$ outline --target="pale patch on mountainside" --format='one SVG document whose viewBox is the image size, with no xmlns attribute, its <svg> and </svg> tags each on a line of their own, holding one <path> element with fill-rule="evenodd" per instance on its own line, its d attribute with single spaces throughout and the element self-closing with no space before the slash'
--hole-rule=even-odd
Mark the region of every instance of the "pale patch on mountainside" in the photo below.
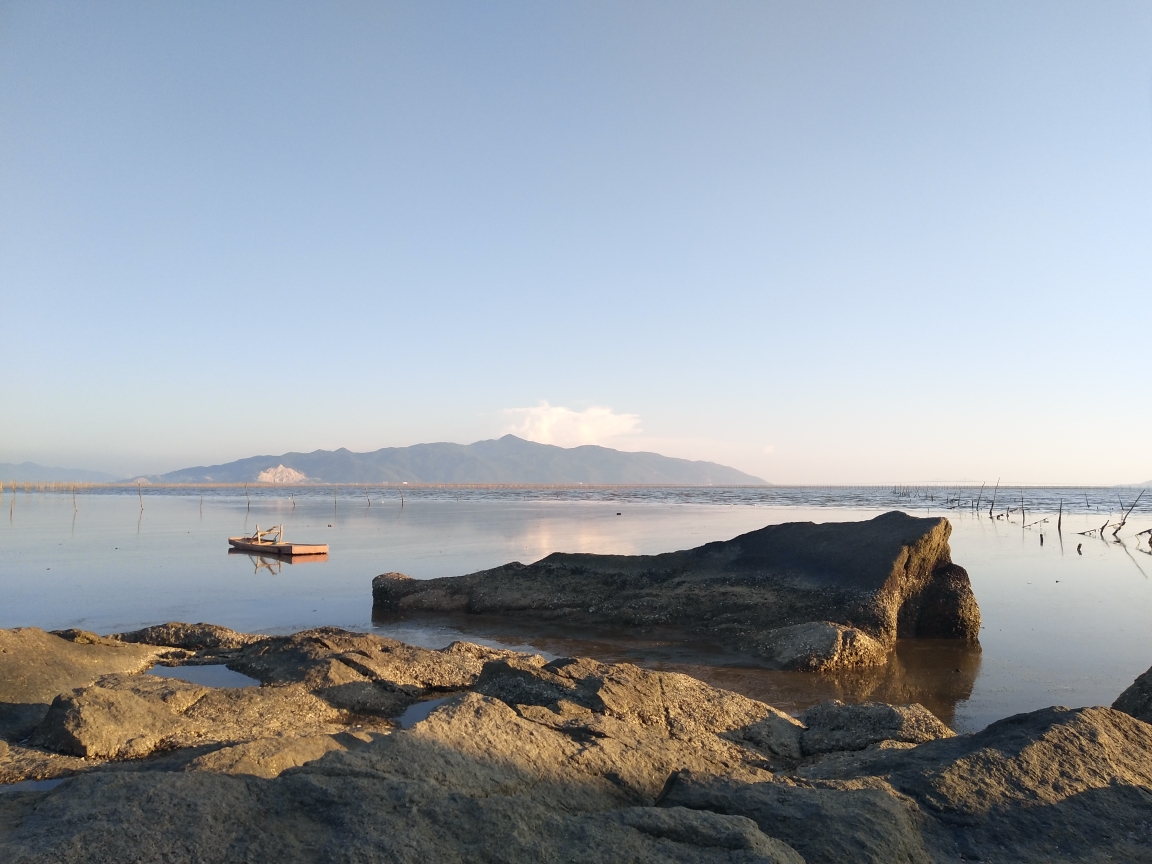
<svg viewBox="0 0 1152 864">
<path fill-rule="evenodd" d="M 281 464 L 274 468 L 270 468 L 260 472 L 257 477 L 257 482 L 284 484 L 297 483 L 302 483 L 308 480 L 307 475 Z"/>
</svg>

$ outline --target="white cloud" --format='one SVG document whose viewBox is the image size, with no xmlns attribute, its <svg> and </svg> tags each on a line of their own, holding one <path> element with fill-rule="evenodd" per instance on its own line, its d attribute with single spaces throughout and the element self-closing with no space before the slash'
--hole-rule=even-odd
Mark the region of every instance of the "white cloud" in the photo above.
<svg viewBox="0 0 1152 864">
<path fill-rule="evenodd" d="M 614 438 L 640 433 L 640 416 L 635 414 L 618 414 L 606 407 L 594 406 L 578 412 L 562 406 L 551 406 L 545 401 L 535 407 L 505 409 L 504 413 L 510 422 L 504 431 L 535 442 L 569 447 L 587 444 L 602 444 Z"/>
</svg>

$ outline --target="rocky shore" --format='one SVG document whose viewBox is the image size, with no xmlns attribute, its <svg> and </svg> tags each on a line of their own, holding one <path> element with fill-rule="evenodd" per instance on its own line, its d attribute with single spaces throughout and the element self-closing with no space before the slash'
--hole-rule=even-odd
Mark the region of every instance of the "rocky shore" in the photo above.
<svg viewBox="0 0 1152 864">
<path fill-rule="evenodd" d="M 372 635 L 325 628 L 279 637 L 242 634 L 217 627 L 174 623 L 107 638 L 76 630 L 52 634 L 32 629 L 0 630 L 0 784 L 0 820 L 0 860 L 7 862 L 633 861 L 754 862 L 1152 861 L 1152 670 L 1108 708 L 1050 708 L 1004 719 L 972 735 L 956 735 L 921 705 L 821 703 L 795 719 L 765 704 L 682 675 L 581 658 L 555 659 L 461 643 L 430 651 Z M 217 689 L 146 673 L 157 662 L 189 675 L 188 667 L 223 664 L 262 686 Z"/>
<path fill-rule="evenodd" d="M 586 628 L 639 631 L 655 627 L 681 629 L 686 635 L 751 655 L 774 668 L 814 672 L 885 664 L 898 637 L 945 638 L 977 643 L 981 616 L 965 570 L 952 563 L 948 541 L 952 527 L 945 518 L 919 518 L 893 511 L 868 521 L 818 524 L 809 522 L 774 525 L 724 541 L 674 553 L 634 556 L 555 553 L 529 566 L 515 562 L 490 570 L 457 577 L 417 581 L 399 573 L 385 573 L 373 581 L 373 618 L 379 620 L 422 614 L 462 614 L 504 617 L 541 623 L 561 621 Z"/>
</svg>

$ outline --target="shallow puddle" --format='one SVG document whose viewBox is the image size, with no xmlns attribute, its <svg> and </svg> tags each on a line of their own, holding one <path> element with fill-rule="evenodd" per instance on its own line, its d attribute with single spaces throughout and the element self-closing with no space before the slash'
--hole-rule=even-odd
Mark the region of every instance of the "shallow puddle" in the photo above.
<svg viewBox="0 0 1152 864">
<path fill-rule="evenodd" d="M 453 697 L 444 697 L 415 703 L 407 708 L 400 716 L 396 718 L 397 722 L 402 729 L 407 729 L 428 717 L 437 707 L 446 702 Z"/>
<path fill-rule="evenodd" d="M 239 688 L 260 686 L 260 681 L 232 670 L 223 665 L 189 665 L 174 667 L 155 665 L 146 674 L 184 681 L 201 686 L 216 688 Z"/>
</svg>

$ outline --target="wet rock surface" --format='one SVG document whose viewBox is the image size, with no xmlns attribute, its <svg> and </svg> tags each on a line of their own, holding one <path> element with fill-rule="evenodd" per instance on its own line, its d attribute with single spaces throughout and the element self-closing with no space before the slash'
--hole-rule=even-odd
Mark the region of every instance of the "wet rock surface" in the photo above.
<svg viewBox="0 0 1152 864">
<path fill-rule="evenodd" d="M 883 664 L 898 637 L 946 638 L 977 642 L 981 617 L 965 571 L 951 562 L 948 540 L 952 528 L 945 518 L 918 518 L 894 511 L 864 522 L 776 524 L 726 541 L 662 555 L 627 556 L 555 553 L 529 566 L 517 562 L 465 576 L 416 581 L 398 573 L 384 573 L 373 581 L 373 616 L 379 619 L 426 613 L 503 616 L 607 628 L 681 627 L 692 636 L 755 655 L 778 668 L 817 671 Z"/>
<path fill-rule="evenodd" d="M 49 790 L 0 793 L 0 861 L 84 861 L 592 861 L 761 862 L 1152 861 L 1152 726 L 1119 710 L 1052 708 L 1008 718 L 972 735 L 957 736 L 919 705 L 823 703 L 796 719 L 762 703 L 682 675 L 580 658 L 554 660 L 458 642 L 439 652 L 327 627 L 283 637 L 220 638 L 173 627 L 148 638 L 178 633 L 183 646 L 156 646 L 169 664 L 222 662 L 264 682 L 262 687 L 217 690 L 174 679 L 117 671 L 80 685 L 67 679 L 29 737 L 0 746 L 0 776 L 5 783 L 38 775 L 28 767 L 53 763 L 64 782 Z M 406 706 L 437 699 L 426 718 L 403 730 L 392 722 Z M 37 653 L 25 653 L 21 665 L 39 663 Z"/>
</svg>

